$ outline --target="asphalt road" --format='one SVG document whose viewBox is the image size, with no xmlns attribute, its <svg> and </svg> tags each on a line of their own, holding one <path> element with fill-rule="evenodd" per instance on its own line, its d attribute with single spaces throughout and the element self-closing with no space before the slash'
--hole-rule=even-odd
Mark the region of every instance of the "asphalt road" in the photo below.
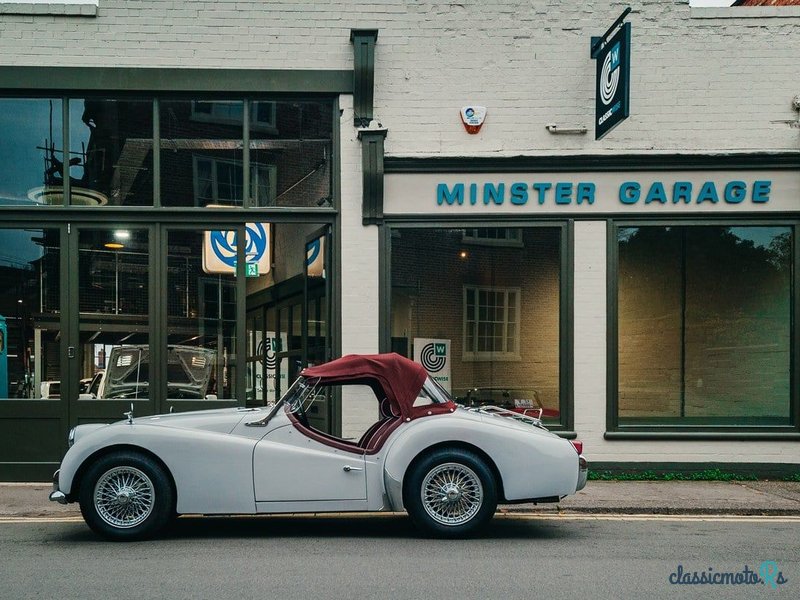
<svg viewBox="0 0 800 600">
<path fill-rule="evenodd" d="M 165 537 L 155 541 L 121 544 L 100 541 L 78 520 L 0 520 L 0 599 L 56 598 L 61 599 L 235 598 L 239 599 L 394 598 L 406 599 L 525 598 L 570 599 L 607 598 L 800 598 L 800 518 L 724 518 L 656 517 L 636 519 L 621 517 L 497 517 L 485 534 L 476 539 L 453 541 L 419 539 L 406 518 L 390 516 L 366 518 L 280 518 L 180 519 Z M 668 579 L 681 564 L 684 571 L 742 571 L 746 565 L 757 573 L 764 560 L 774 560 L 787 583 L 779 585 L 672 585 Z"/>
</svg>

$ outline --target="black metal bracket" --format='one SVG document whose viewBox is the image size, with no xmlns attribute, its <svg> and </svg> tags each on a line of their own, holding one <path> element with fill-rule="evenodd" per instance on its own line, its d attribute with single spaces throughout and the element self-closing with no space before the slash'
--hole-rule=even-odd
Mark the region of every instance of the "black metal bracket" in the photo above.
<svg viewBox="0 0 800 600">
<path fill-rule="evenodd" d="M 632 10 L 630 7 L 627 7 L 602 36 L 592 36 L 590 44 L 590 56 L 593 60 L 596 58 L 605 41 L 623 22 L 626 17 Z"/>
</svg>

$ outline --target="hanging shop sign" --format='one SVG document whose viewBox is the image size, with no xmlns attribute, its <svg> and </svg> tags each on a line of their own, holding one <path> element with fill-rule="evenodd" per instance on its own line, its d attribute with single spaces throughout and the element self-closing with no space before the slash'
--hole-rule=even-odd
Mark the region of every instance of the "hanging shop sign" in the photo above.
<svg viewBox="0 0 800 600">
<path fill-rule="evenodd" d="M 599 140 L 629 116 L 630 102 L 630 54 L 631 24 L 622 22 L 632 9 L 628 7 L 601 38 L 592 38 L 591 57 L 596 60 L 595 129 L 595 139 Z M 611 34 L 619 27 L 615 34 Z"/>
<path fill-rule="evenodd" d="M 234 274 L 236 269 L 237 255 L 238 250 L 235 230 L 226 231 L 204 231 L 203 257 L 203 271 L 210 274 Z M 270 239 L 270 223 L 246 223 L 245 255 L 246 259 L 246 277 L 256 277 L 269 273 L 271 264 Z"/>
<path fill-rule="evenodd" d="M 414 352 L 414 360 L 425 368 L 431 378 L 441 385 L 446 391 L 451 392 L 451 370 L 450 349 L 451 341 L 446 339 L 413 338 Z"/>
<path fill-rule="evenodd" d="M 630 106 L 630 45 L 631 23 L 624 23 L 617 33 L 602 47 L 597 56 L 596 73 L 596 90 L 595 139 L 599 140 L 629 116 Z"/>
<path fill-rule="evenodd" d="M 389 214 L 470 214 L 564 213 L 583 214 L 606 213 L 726 213 L 761 211 L 776 212 L 797 210 L 797 199 L 800 195 L 800 173 L 793 171 L 740 170 L 736 171 L 647 171 L 603 173 L 593 172 L 558 173 L 484 173 L 473 175 L 422 173 L 409 174 L 393 173 L 385 175 L 385 194 L 384 213 Z"/>
</svg>

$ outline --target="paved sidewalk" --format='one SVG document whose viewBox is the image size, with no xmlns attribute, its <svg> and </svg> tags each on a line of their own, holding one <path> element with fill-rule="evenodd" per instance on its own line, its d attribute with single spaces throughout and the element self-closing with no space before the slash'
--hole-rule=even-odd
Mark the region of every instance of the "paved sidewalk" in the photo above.
<svg viewBox="0 0 800 600">
<path fill-rule="evenodd" d="M 691 481 L 657 482 L 622 482 L 590 481 L 585 489 L 557 504 L 534 505 L 530 504 L 504 505 L 499 508 L 500 512 L 563 513 L 693 514 L 778 515 L 800 515 L 800 482 L 697 482 Z M 0 518 L 12 516 L 67 516 L 80 514 L 77 504 L 61 505 L 47 501 L 51 485 L 45 484 L 0 483 Z"/>
</svg>

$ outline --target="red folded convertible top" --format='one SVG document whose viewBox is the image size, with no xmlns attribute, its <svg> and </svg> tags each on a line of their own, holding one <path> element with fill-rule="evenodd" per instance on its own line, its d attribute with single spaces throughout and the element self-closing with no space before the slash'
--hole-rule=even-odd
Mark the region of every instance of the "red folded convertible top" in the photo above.
<svg viewBox="0 0 800 600">
<path fill-rule="evenodd" d="M 303 369 L 301 376 L 319 378 L 323 384 L 340 383 L 367 383 L 375 389 L 374 383 L 378 384 L 384 395 L 390 402 L 394 411 L 398 411 L 404 419 L 410 419 L 431 414 L 450 412 L 456 407 L 452 401 L 442 404 L 430 404 L 423 406 L 413 407 L 414 403 L 418 396 L 428 375 L 423 366 L 395 353 L 371 355 L 348 355 L 320 365 Z"/>
</svg>

